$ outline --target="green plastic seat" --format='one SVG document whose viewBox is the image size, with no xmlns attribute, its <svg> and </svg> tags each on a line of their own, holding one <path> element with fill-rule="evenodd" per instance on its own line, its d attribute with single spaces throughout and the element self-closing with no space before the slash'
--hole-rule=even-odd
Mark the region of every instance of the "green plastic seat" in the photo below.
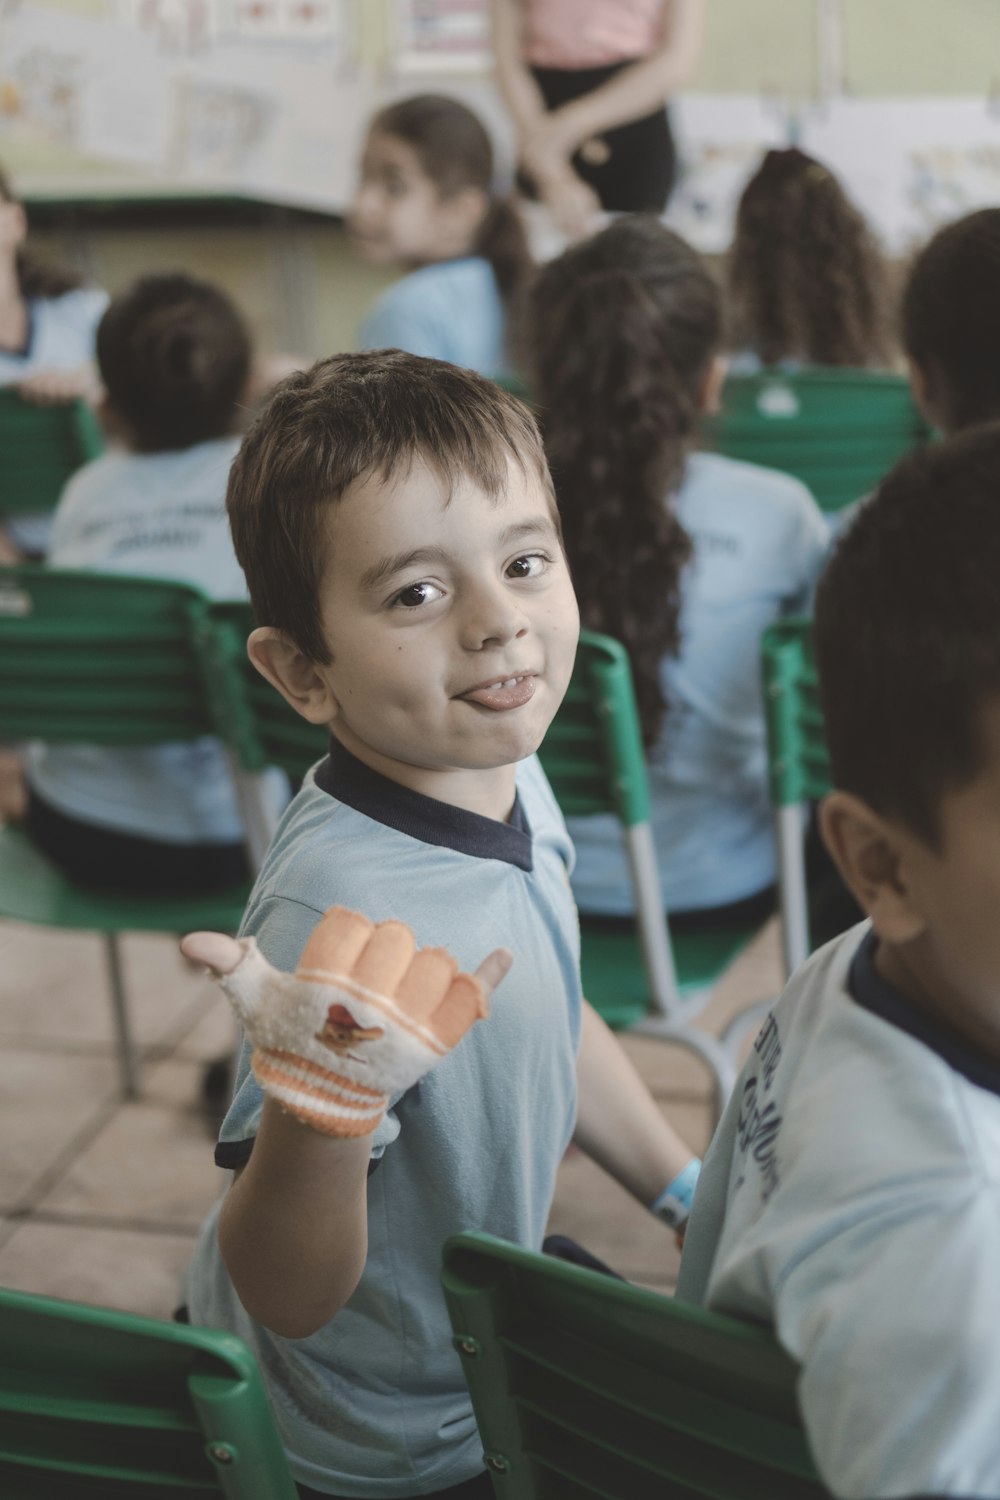
<svg viewBox="0 0 1000 1500">
<path fill-rule="evenodd" d="M 18 514 L 33 514 L 51 511 L 56 505 L 66 480 L 84 463 L 100 455 L 105 444 L 95 415 L 82 400 L 49 406 L 25 401 L 14 389 L 0 390 L 0 517 Z"/>
<path fill-rule="evenodd" d="M 777 622 L 766 631 L 762 641 L 762 663 L 771 801 L 774 808 L 784 963 L 787 978 L 811 952 L 805 860 L 805 833 L 810 806 L 831 790 L 832 782 L 812 646 L 811 620 L 799 618 Z"/>
<path fill-rule="evenodd" d="M 797 1369 L 768 1333 L 607 1276 L 476 1233 L 464 1233 L 445 1243 L 442 1285 L 497 1500 L 789 1500 L 830 1500 L 815 1470 L 802 1428 L 795 1393 Z"/>
<path fill-rule="evenodd" d="M 247 1346 L 233 1335 L 0 1288 L 0 1494 L 7 1500 L 296 1500 L 297 1494 L 258 1369 Z"/>
<path fill-rule="evenodd" d="M 723 391 L 721 412 L 704 425 L 703 446 L 733 458 L 788 472 L 807 485 L 823 511 L 836 511 L 864 497 L 901 457 L 931 436 L 931 431 L 917 409 L 907 380 L 901 375 L 835 368 L 787 374 L 772 370 L 758 374 L 729 376 Z"/>
<path fill-rule="evenodd" d="M 629 659 L 620 643 L 604 635 L 583 631 L 569 689 L 538 753 L 564 816 L 611 813 L 618 817 L 631 871 L 637 917 L 634 931 L 611 931 L 581 915 L 583 992 L 611 1027 L 635 1030 L 689 1047 L 708 1065 L 715 1081 L 717 1109 L 723 1105 L 735 1077 L 730 1051 L 694 1024 L 694 1019 L 720 974 L 758 930 L 757 924 L 708 933 L 671 935 L 663 901 L 651 828 L 647 772 Z"/>
<path fill-rule="evenodd" d="M 0 567 L 0 741 L 17 742 L 37 739 L 52 743 L 82 743 L 122 747 L 188 740 L 216 732 L 209 682 L 210 663 L 205 656 L 208 603 L 197 590 L 181 584 L 22 565 Z M 182 933 L 197 928 L 236 930 L 250 889 L 247 883 L 204 897 L 107 893 L 75 884 L 36 848 L 23 828 L 0 827 L 0 917 L 49 927 L 96 931 L 104 935 L 123 1090 L 130 1097 L 138 1092 L 137 1052 L 131 1034 L 117 938 L 125 930 Z"/>
</svg>

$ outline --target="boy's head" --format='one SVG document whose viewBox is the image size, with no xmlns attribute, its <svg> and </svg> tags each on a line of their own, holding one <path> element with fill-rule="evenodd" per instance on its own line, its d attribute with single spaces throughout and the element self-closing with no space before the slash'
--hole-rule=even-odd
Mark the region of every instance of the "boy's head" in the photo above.
<svg viewBox="0 0 1000 1500">
<path fill-rule="evenodd" d="M 975 212 L 940 230 L 919 254 L 910 271 L 903 299 L 903 338 L 917 398 L 929 419 L 948 434 L 978 423 L 1000 419 L 1000 217 L 1000 207 Z"/>
<path fill-rule="evenodd" d="M 181 450 L 234 432 L 239 405 L 248 380 L 251 360 L 250 339 L 242 318 L 230 299 L 220 289 L 181 273 L 146 275 L 112 300 L 99 325 L 96 343 L 97 361 L 113 415 L 123 422 L 129 445 L 138 452 Z"/>
<path fill-rule="evenodd" d="M 885 943 L 918 956 L 927 983 L 967 1001 L 974 995 L 1000 999 L 1000 587 L 1000 424 L 929 446 L 902 462 L 884 481 L 842 539 L 817 591 L 814 644 L 835 787 L 821 813 L 824 837 L 839 868 Z"/>
<path fill-rule="evenodd" d="M 254 661 L 306 718 L 330 725 L 347 748 L 396 779 L 407 779 L 398 766 L 479 769 L 510 764 L 535 750 L 568 684 L 578 625 L 543 448 L 533 417 L 524 405 L 472 371 L 393 350 L 333 357 L 285 379 L 253 422 L 231 471 L 227 500 L 236 553 L 245 571 L 259 627 L 250 641 Z"/>
</svg>

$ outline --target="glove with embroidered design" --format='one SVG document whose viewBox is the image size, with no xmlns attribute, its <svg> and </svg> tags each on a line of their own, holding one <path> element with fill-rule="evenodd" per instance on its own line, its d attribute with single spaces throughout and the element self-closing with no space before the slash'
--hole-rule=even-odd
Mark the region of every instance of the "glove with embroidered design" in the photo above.
<svg viewBox="0 0 1000 1500">
<path fill-rule="evenodd" d="M 452 1050 L 475 1021 L 488 1015 L 488 994 L 510 965 L 505 949 L 490 955 L 475 975 L 459 972 L 455 959 L 443 948 L 417 949 L 411 929 L 399 921 L 372 922 L 360 914 L 339 906 L 327 910 L 309 939 L 293 976 L 276 970 L 264 959 L 253 938 L 234 940 L 210 933 L 191 934 L 181 944 L 186 956 L 211 966 L 253 1045 L 252 1068 L 263 1089 L 285 1110 L 321 1133 L 342 1137 L 362 1136 L 375 1130 L 392 1096 L 402 1093 Z"/>
</svg>

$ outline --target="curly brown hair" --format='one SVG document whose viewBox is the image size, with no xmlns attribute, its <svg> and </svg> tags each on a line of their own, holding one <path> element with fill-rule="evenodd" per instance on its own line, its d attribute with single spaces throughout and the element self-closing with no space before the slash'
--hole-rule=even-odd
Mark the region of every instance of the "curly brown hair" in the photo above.
<svg viewBox="0 0 1000 1500">
<path fill-rule="evenodd" d="M 866 221 L 829 169 L 797 148 L 768 150 L 757 172 L 745 186 L 737 208 L 734 238 L 726 264 L 731 348 L 753 350 L 766 366 L 788 359 L 824 366 L 880 367 L 891 363 L 893 344 L 889 285 L 883 256 Z"/>
<path fill-rule="evenodd" d="M 661 662 L 680 648 L 681 573 L 691 554 L 691 541 L 668 500 L 680 485 L 698 425 L 705 382 L 722 337 L 721 293 L 700 255 L 653 217 L 634 215 L 620 219 L 590 240 L 574 246 L 542 269 L 533 290 L 530 304 L 535 390 L 569 558 L 585 626 L 614 636 L 626 646 L 632 666 L 644 741 L 648 749 L 658 737 L 667 707 L 661 682 Z"/>
<path fill-rule="evenodd" d="M 56 298 L 83 285 L 83 278 L 71 268 L 51 265 L 30 251 L 19 249 L 16 253 L 16 269 L 19 289 L 23 298 Z M 5 172 L 0 166 L 0 202 L 17 204 L 19 200 Z"/>
</svg>

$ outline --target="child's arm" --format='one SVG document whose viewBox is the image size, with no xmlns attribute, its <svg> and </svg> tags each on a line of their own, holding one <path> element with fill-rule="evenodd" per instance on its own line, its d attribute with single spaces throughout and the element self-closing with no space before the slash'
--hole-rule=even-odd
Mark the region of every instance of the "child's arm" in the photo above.
<svg viewBox="0 0 1000 1500">
<path fill-rule="evenodd" d="M 219 1218 L 220 1249 L 235 1288 L 248 1313 L 274 1332 L 289 1338 L 307 1337 L 328 1322 L 350 1298 L 363 1272 L 367 1250 L 366 1181 L 372 1136 L 392 1097 L 403 1093 L 456 1045 L 475 1020 L 488 1014 L 487 997 L 509 968 L 510 954 L 496 949 L 473 976 L 458 973 L 455 961 L 443 949 L 416 950 L 411 931 L 398 921 L 374 925 L 356 913 L 331 907 L 310 938 L 294 976 L 278 972 L 265 961 L 251 938 L 238 941 L 213 933 L 192 934 L 181 944 L 186 956 L 214 969 L 253 1045 L 253 1071 L 266 1097 L 252 1157 L 235 1181 Z"/>
<path fill-rule="evenodd" d="M 581 1039 L 577 1063 L 578 1113 L 574 1139 L 582 1150 L 646 1206 L 650 1207 L 691 1161 L 694 1154 L 670 1126 L 617 1039 L 591 1005 L 584 1000 Z"/>
</svg>

